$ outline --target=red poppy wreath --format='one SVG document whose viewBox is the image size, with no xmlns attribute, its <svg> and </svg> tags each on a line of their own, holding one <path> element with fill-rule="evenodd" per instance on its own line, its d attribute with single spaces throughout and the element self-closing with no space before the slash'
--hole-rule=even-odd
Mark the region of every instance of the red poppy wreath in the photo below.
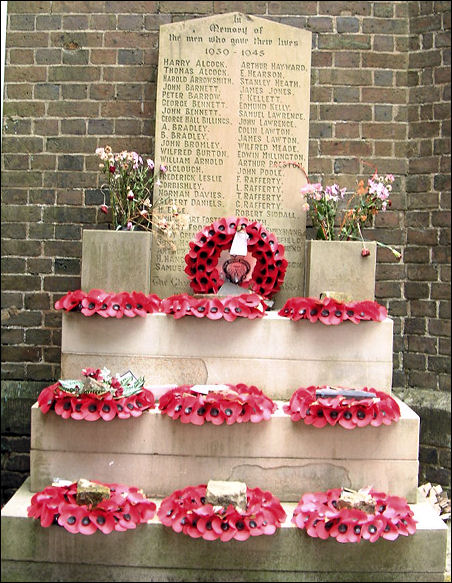
<svg viewBox="0 0 452 583">
<path fill-rule="evenodd" d="M 344 321 L 350 321 L 356 324 L 363 320 L 384 321 L 387 317 L 387 311 L 385 307 L 373 301 L 364 301 L 343 303 L 329 297 L 321 299 L 306 297 L 295 297 L 289 299 L 277 314 L 295 321 L 302 320 L 308 320 L 311 322 L 320 322 L 326 325 L 337 325 Z"/>
<path fill-rule="evenodd" d="M 342 543 L 351 543 L 358 542 L 362 539 L 374 542 L 381 537 L 387 540 L 395 540 L 400 535 L 406 536 L 416 533 L 416 522 L 413 517 L 413 512 L 404 498 L 393 496 L 370 489 L 355 492 L 344 489 L 332 489 L 325 492 L 308 493 L 303 495 L 294 512 L 292 521 L 299 529 L 305 529 L 310 537 L 325 539 L 331 537 Z"/>
<path fill-rule="evenodd" d="M 283 406 L 283 411 L 291 416 L 292 422 L 301 420 L 306 424 L 319 428 L 329 425 L 333 426 L 339 425 L 347 429 L 352 429 L 369 425 L 377 427 L 383 424 L 388 425 L 399 420 L 400 416 L 400 409 L 396 401 L 387 393 L 370 388 L 365 388 L 360 391 L 350 390 L 331 389 L 327 387 L 318 387 L 313 386 L 305 388 L 299 388 L 293 394 L 288 404 Z"/>
<path fill-rule="evenodd" d="M 80 290 L 70 291 L 64 296 L 55 302 L 55 309 L 69 311 L 77 311 L 86 316 L 90 316 L 97 314 L 105 318 L 112 317 L 116 318 L 141 316 L 142 317 L 149 313 L 159 312 L 161 299 L 157 295 L 153 294 L 146 295 L 141 292 L 132 291 L 134 292 L 109 293 L 99 289 L 93 289 L 88 292 Z"/>
<path fill-rule="evenodd" d="M 207 318 L 213 320 L 224 319 L 228 321 L 233 321 L 238 318 L 256 319 L 264 317 L 266 306 L 261 296 L 255 293 L 236 295 L 238 296 L 217 296 L 205 298 L 197 298 L 184 293 L 171 296 L 161 301 L 161 311 L 166 314 L 171 315 L 176 319 L 186 316 L 194 316 L 198 318 Z"/>
<path fill-rule="evenodd" d="M 33 495 L 30 505 L 27 510 L 28 516 L 40 520 L 42 527 L 48 527 L 55 523 L 73 534 L 78 533 L 90 535 L 98 530 L 105 534 L 109 534 L 113 531 L 125 531 L 131 529 L 135 529 L 138 524 L 146 523 L 154 517 L 156 510 L 156 504 L 147 498 L 142 491 L 135 487 L 129 487 L 119 484 L 103 484 L 97 481 L 89 482 L 84 480 L 66 485 L 52 485 Z"/>
<path fill-rule="evenodd" d="M 261 223 L 241 217 L 230 217 L 217 220 L 202 229 L 189 244 L 190 250 L 185 257 L 186 266 L 185 271 L 189 277 L 191 287 L 195 293 L 210 294 L 216 294 L 226 280 L 243 287 L 249 288 L 254 292 L 266 298 L 270 298 L 278 292 L 283 282 L 287 266 L 287 261 L 284 257 L 284 246 L 278 243 L 276 236 L 268 231 Z M 233 255 L 229 253 L 235 236 L 241 232 L 247 235 L 247 255 Z"/>
<path fill-rule="evenodd" d="M 179 419 L 183 423 L 191 423 L 197 425 L 202 425 L 206 422 L 210 422 L 215 425 L 241 423 L 250 421 L 254 423 L 270 419 L 272 414 L 276 409 L 276 404 L 259 389 L 254 386 L 248 386 L 244 384 L 232 385 L 217 385 L 215 390 L 211 390 L 206 394 L 200 393 L 198 387 L 202 389 L 203 385 L 184 385 L 170 390 L 159 398 L 159 408 L 162 414 L 166 414 L 173 419 Z"/>
<path fill-rule="evenodd" d="M 44 414 L 53 409 L 56 414 L 66 419 L 71 418 L 77 420 L 95 421 L 101 418 L 105 421 L 109 421 L 116 417 L 123 419 L 140 416 L 144 410 L 155 408 L 155 399 L 153 393 L 148 389 L 144 388 L 144 378 L 136 379 L 131 373 L 118 377 L 112 377 L 107 369 L 97 369 L 87 368 L 82 371 L 87 380 L 60 380 L 42 390 L 38 398 L 38 406 Z"/>
<path fill-rule="evenodd" d="M 206 501 L 207 486 L 204 484 L 196 486 L 189 486 L 181 490 L 177 490 L 162 501 L 158 511 L 158 517 L 163 524 L 170 527 L 176 532 L 182 532 L 193 538 L 202 538 L 206 540 L 214 540 L 219 539 L 224 542 L 234 539 L 241 541 L 247 540 L 250 536 L 267 535 L 272 535 L 285 519 L 286 514 L 278 499 L 269 492 L 265 492 L 257 488 L 246 488 L 246 509 L 241 511 L 231 504 L 226 508 L 219 506 L 214 506 Z"/>
</svg>

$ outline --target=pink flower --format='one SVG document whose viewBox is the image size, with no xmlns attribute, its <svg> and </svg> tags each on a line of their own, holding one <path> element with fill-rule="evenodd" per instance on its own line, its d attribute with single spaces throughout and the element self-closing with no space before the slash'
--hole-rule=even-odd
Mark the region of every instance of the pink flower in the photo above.
<svg viewBox="0 0 452 583">
<path fill-rule="evenodd" d="M 101 204 L 100 209 L 104 214 L 108 214 L 108 206 L 104 205 L 102 205 Z"/>
</svg>

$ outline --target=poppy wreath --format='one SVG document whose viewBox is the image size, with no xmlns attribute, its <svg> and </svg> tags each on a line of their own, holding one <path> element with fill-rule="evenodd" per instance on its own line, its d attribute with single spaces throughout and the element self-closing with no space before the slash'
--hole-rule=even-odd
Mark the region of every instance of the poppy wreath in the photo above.
<svg viewBox="0 0 452 583">
<path fill-rule="evenodd" d="M 239 317 L 251 319 L 262 318 L 265 314 L 266 306 L 262 297 L 254 293 L 235 296 L 220 296 L 205 298 L 196 298 L 185 293 L 171 296 L 161 301 L 161 311 L 166 314 L 171 315 L 176 319 L 190 315 L 199 318 L 205 317 L 212 320 L 217 320 L 222 318 L 228 321 L 233 321 Z"/>
<path fill-rule="evenodd" d="M 302 420 L 305 424 L 320 428 L 329 425 L 333 426 L 339 425 L 347 429 L 352 429 L 369 425 L 377 427 L 383 424 L 388 425 L 399 420 L 400 416 L 400 408 L 392 396 L 384 392 L 369 388 L 362 388 L 363 392 L 373 393 L 377 397 L 361 398 L 346 397 L 340 394 L 332 397 L 316 397 L 316 391 L 322 387 L 311 386 L 306 388 L 299 388 L 293 394 L 288 404 L 283 405 L 284 412 L 290 415 L 292 421 Z"/>
<path fill-rule="evenodd" d="M 263 491 L 258 488 L 251 489 L 247 487 L 247 504 L 245 512 L 238 511 L 231 503 L 227 508 L 213 506 L 206 502 L 207 485 L 203 484 L 196 486 L 190 486 L 174 492 L 162 501 L 158 511 L 158 517 L 163 524 L 170 527 L 176 532 L 182 532 L 193 538 L 202 538 L 206 540 L 214 540 L 219 539 L 224 542 L 234 539 L 241 541 L 247 540 L 250 536 L 267 535 L 272 535 L 285 519 L 286 514 L 278 499 L 269 492 Z"/>
<path fill-rule="evenodd" d="M 109 534 L 113 531 L 125 531 L 131 529 L 135 529 L 138 524 L 146 523 L 154 517 L 156 510 L 156 504 L 147 498 L 139 488 L 116 484 L 103 484 L 99 482 L 94 482 L 110 489 L 110 497 L 103 500 L 95 506 L 88 504 L 80 504 L 76 502 L 77 488 L 77 481 L 67 486 L 50 486 L 33 495 L 30 505 L 27 510 L 28 516 L 40 520 L 41 526 L 46 527 L 56 524 L 61 526 L 73 534 L 78 533 L 90 535 L 98 530 L 105 534 Z"/>
<path fill-rule="evenodd" d="M 252 291 L 268 299 L 279 291 L 284 279 L 288 263 L 284 256 L 284 246 L 278 243 L 276 236 L 268 231 L 261 223 L 241 217 L 230 217 L 217 220 L 202 229 L 189 244 L 190 250 L 185 257 L 186 266 L 185 271 L 189 277 L 191 287 L 195 293 L 210 294 L 216 294 L 224 282 L 223 277 L 217 268 L 221 252 L 230 249 L 234 237 L 238 230 L 245 230 L 248 235 L 247 249 L 256 260 L 249 285 Z"/>
<path fill-rule="evenodd" d="M 239 384 L 237 385 L 222 385 L 225 389 L 218 388 L 218 391 L 210 391 L 206 395 L 191 389 L 192 385 L 184 385 L 171 389 L 159 398 L 159 408 L 162 414 L 166 414 L 173 419 L 179 419 L 183 423 L 191 423 L 197 425 L 203 425 L 206 421 L 217 425 L 249 422 L 257 423 L 263 420 L 269 420 L 277 405 L 257 387 Z"/>
<path fill-rule="evenodd" d="M 141 416 L 144 410 L 155 408 L 155 399 L 153 394 L 149 389 L 143 388 L 144 380 L 140 379 L 135 383 L 123 384 L 115 377 L 110 377 L 108 369 L 96 369 L 88 368 L 81 371 L 84 376 L 93 378 L 98 384 L 86 387 L 82 381 L 59 381 L 43 389 L 38 398 L 38 405 L 42 412 L 46 413 L 50 410 L 54 410 L 56 414 L 66 419 L 71 418 L 77 420 L 96 421 L 101 418 L 105 421 L 109 421 L 116 417 L 123 419 Z"/>
<path fill-rule="evenodd" d="M 380 538 L 392 541 L 397 539 L 399 535 L 407 536 L 416 533 L 416 522 L 413 517 L 413 512 L 404 498 L 370 490 L 369 493 L 375 503 L 375 513 L 370 513 L 354 508 L 338 508 L 338 502 L 342 489 L 332 489 L 324 492 L 307 493 L 303 495 L 294 512 L 292 521 L 299 529 L 305 529 L 308 535 L 314 538 L 326 539 L 331 536 L 341 543 L 356 543 L 362 539 L 374 542 Z"/>
<path fill-rule="evenodd" d="M 279 316 L 287 317 L 294 321 L 303 320 L 308 320 L 311 322 L 320 322 L 326 325 L 337 325 L 344 321 L 350 321 L 357 325 L 361 320 L 384 321 L 387 317 L 387 309 L 383 306 L 373 301 L 346 302 L 346 303 L 339 302 L 329 297 L 322 300 L 315 298 L 295 297 L 289 299 L 278 313 Z"/>
<path fill-rule="evenodd" d="M 131 292 L 112 293 L 106 292 L 100 289 L 93 289 L 88 292 L 80 290 L 70 291 L 60 299 L 55 302 L 55 306 L 56 310 L 75 311 L 81 312 L 84 316 L 90 316 L 97 314 L 105 318 L 109 317 L 120 318 L 124 316 L 131 317 L 139 316 L 143 317 L 150 313 L 159 312 L 161 299 L 157 295 L 153 294 L 145 295 L 144 293 L 135 291 Z"/>
</svg>

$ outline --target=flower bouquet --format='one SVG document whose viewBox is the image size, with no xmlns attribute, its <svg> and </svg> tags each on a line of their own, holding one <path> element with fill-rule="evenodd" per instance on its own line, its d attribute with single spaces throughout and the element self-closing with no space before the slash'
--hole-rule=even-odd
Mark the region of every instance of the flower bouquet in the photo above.
<svg viewBox="0 0 452 583">
<path fill-rule="evenodd" d="M 348 193 L 346 188 L 341 188 L 336 184 L 324 186 L 320 183 L 310 183 L 304 169 L 300 167 L 308 180 L 307 184 L 300 189 L 305 198 L 304 208 L 309 214 L 315 231 L 316 239 L 330 241 L 336 240 L 349 241 L 361 241 L 363 245 L 361 256 L 365 257 L 369 255 L 369 251 L 365 246 L 362 231 L 364 227 L 371 225 L 373 217 L 380 212 L 385 212 L 391 205 L 390 195 L 395 177 L 391 174 L 381 176 L 375 171 L 372 177 L 368 179 L 367 186 L 363 180 L 359 181 L 356 189 L 349 198 L 338 228 L 336 222 L 340 204 L 345 198 Z M 391 247 L 387 245 L 377 241 L 377 245 L 390 249 L 396 257 L 400 259 L 400 253 Z"/>
<path fill-rule="evenodd" d="M 103 204 L 100 208 L 102 212 L 106 214 L 110 212 L 113 229 L 131 231 L 135 230 L 156 232 L 169 242 L 172 249 L 174 245 L 171 241 L 177 231 L 188 227 L 188 216 L 180 214 L 176 204 L 167 197 L 154 198 L 154 186 L 159 186 L 164 175 L 167 171 L 167 167 L 163 164 L 156 168 L 153 160 L 134 151 L 122 151 L 115 154 L 109 145 L 96 149 L 96 154 L 100 159 L 99 167 L 106 178 L 106 182 L 102 184 L 101 189 L 109 199 L 110 205 Z"/>
</svg>

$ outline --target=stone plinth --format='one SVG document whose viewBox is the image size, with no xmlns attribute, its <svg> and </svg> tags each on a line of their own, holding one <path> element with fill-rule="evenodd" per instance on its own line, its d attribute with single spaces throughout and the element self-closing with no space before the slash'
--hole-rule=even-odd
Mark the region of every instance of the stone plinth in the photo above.
<svg viewBox="0 0 452 583">
<path fill-rule="evenodd" d="M 90 422 L 63 419 L 52 412 L 43 414 L 35 404 L 32 409 L 31 489 L 37 491 L 49 484 L 55 476 L 76 481 L 81 476 L 108 482 L 132 481 L 151 495 L 164 496 L 189 482 L 207 483 L 209 479 L 245 481 L 250 487 L 269 489 L 282 500 L 297 501 L 303 492 L 343 486 L 359 489 L 368 485 L 405 496 L 410 501 L 414 501 L 417 487 L 419 417 L 399 400 L 402 415 L 399 421 L 391 425 L 347 430 L 339 426 L 319 429 L 292 420 L 281 411 L 282 402 L 270 421 L 216 426 L 208 422 L 199 427 L 173 420 L 157 411 L 149 411 L 135 419 Z"/>
<path fill-rule="evenodd" d="M 102 289 L 107 292 L 140 291 L 146 294 L 150 294 L 150 271 L 152 234 L 147 232 L 109 231 L 99 230 L 83 230 L 82 255 L 81 288 L 85 292 L 94 289 Z"/>
<path fill-rule="evenodd" d="M 261 320 L 212 321 L 188 316 L 178 320 L 163 314 L 150 314 L 143 318 L 104 319 L 98 316 L 86 317 L 78 313 L 63 313 L 62 348 L 62 378 L 79 378 L 82 369 L 88 366 L 100 367 L 107 366 L 114 373 L 130 369 L 137 375 L 143 375 L 148 384 L 187 384 L 239 383 L 254 384 L 274 399 L 288 399 L 300 386 L 327 385 L 355 388 L 371 387 L 390 392 L 392 380 L 392 347 L 393 321 L 388 318 L 382 322 L 362 322 L 356 325 L 349 322 L 331 326 L 303 321 L 294 322 L 270 312 Z"/>
<path fill-rule="evenodd" d="M 31 496 L 26 483 L 2 510 L 2 581 L 49 581 L 60 580 L 83 581 L 175 581 L 341 581 L 443 581 L 447 539 L 447 528 L 443 521 L 435 515 L 427 504 L 417 504 L 412 507 L 418 522 L 416 535 L 400 538 L 392 542 L 381 539 L 374 543 L 362 540 L 359 544 L 341 544 L 332 539 L 325 541 L 311 538 L 290 523 L 295 504 L 283 504 L 288 518 L 276 535 L 252 537 L 244 542 L 232 540 L 228 542 L 196 540 L 165 527 L 155 518 L 147 524 L 126 532 L 104 535 L 98 532 L 90 536 L 74 535 L 57 526 L 42 528 L 37 520 L 26 518 L 26 512 Z"/>
<path fill-rule="evenodd" d="M 353 301 L 374 300 L 375 292 L 376 254 L 377 248 L 376 242 L 366 242 L 365 247 L 370 251 L 370 255 L 363 257 L 361 253 L 364 244 L 359 241 L 331 241 L 311 240 L 306 242 L 305 295 L 309 297 L 319 297 L 321 293 L 328 291 L 340 292 L 349 296 Z"/>
</svg>

